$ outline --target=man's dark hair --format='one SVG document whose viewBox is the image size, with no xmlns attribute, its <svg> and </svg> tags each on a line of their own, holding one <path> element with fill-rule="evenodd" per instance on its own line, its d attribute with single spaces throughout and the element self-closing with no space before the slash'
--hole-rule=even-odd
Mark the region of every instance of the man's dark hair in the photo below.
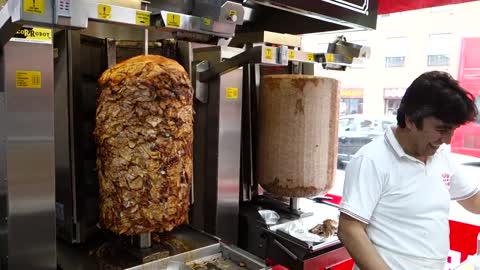
<svg viewBox="0 0 480 270">
<path fill-rule="evenodd" d="M 468 92 L 454 79 L 448 73 L 439 71 L 431 71 L 422 74 L 416 79 L 412 83 L 407 89 L 402 99 L 397 114 L 398 127 L 406 128 L 405 119 L 406 115 L 414 122 L 417 128 L 423 129 L 423 119 L 432 116 L 442 121 L 447 125 L 458 126 L 475 120 L 477 116 L 478 112 L 475 102 L 475 96 Z"/>
</svg>

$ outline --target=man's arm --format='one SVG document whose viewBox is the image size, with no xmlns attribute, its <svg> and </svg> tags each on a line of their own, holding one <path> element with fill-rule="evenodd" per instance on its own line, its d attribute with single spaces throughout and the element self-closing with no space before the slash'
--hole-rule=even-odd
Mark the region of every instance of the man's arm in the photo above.
<svg viewBox="0 0 480 270">
<path fill-rule="evenodd" d="M 480 214 L 480 192 L 477 192 L 476 194 L 464 200 L 459 200 L 458 203 L 464 207 L 467 210 L 475 214 Z"/>
<path fill-rule="evenodd" d="M 339 220 L 338 236 L 354 260 L 358 267 L 362 270 L 385 270 L 389 269 L 388 267 L 377 251 L 368 237 L 366 230 L 367 225 L 359 220 L 353 218 L 346 214 L 342 213 L 341 212 Z"/>
</svg>

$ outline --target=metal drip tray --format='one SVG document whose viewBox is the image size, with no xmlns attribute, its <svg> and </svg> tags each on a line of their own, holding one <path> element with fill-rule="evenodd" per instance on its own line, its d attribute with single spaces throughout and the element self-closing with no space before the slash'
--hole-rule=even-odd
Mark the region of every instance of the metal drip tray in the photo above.
<svg viewBox="0 0 480 270">
<path fill-rule="evenodd" d="M 266 267 L 262 261 L 251 254 L 236 247 L 227 245 L 223 243 L 217 243 L 212 245 L 173 256 L 169 257 L 131 268 L 128 270 L 156 270 L 165 269 L 169 270 L 174 268 L 180 270 L 184 269 L 197 270 L 255 270 L 266 269 Z M 172 268 L 172 263 L 177 266 Z"/>
<path fill-rule="evenodd" d="M 187 225 L 182 225 L 167 233 L 152 233 L 151 247 L 142 249 L 132 245 L 130 237 L 125 237 L 119 236 L 106 232 L 99 233 L 96 237 L 85 243 L 76 245 L 57 240 L 58 265 L 64 270 L 71 269 L 83 270 L 86 269 L 107 269 L 111 270 L 136 269 L 135 267 L 178 255 L 187 253 L 218 244 L 218 239 L 195 229 Z M 156 270 L 161 268 L 151 268 Z"/>
</svg>

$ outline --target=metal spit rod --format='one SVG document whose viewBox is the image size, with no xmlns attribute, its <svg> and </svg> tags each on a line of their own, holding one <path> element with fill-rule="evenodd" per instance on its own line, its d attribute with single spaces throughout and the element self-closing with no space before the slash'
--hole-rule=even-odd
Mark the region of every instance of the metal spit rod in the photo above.
<svg viewBox="0 0 480 270">
<path fill-rule="evenodd" d="M 147 233 L 143 233 L 133 236 L 132 237 L 132 242 L 133 245 L 142 249 L 145 248 L 150 248 L 151 246 L 151 233 L 149 232 Z"/>
<path fill-rule="evenodd" d="M 290 205 L 289 203 L 290 210 L 299 210 L 299 200 L 298 198 L 290 197 Z"/>
<path fill-rule="evenodd" d="M 150 53 L 148 51 L 149 47 L 149 31 L 147 26 L 144 31 L 144 54 L 147 55 Z M 147 11 L 148 9 L 148 4 L 151 2 L 147 1 L 142 1 L 141 6 L 143 10 Z"/>
</svg>

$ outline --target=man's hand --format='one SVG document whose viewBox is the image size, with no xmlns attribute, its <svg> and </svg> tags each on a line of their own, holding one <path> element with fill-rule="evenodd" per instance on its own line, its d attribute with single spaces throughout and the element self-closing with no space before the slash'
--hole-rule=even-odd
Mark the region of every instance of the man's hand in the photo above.
<svg viewBox="0 0 480 270">
<path fill-rule="evenodd" d="M 478 192 L 470 198 L 463 200 L 457 202 L 464 207 L 467 210 L 475 214 L 480 214 L 480 192 Z"/>
<path fill-rule="evenodd" d="M 379 254 L 368 237 L 366 230 L 367 225 L 366 224 L 341 212 L 339 220 L 338 236 L 354 260 L 358 267 L 362 270 L 388 270 L 389 268 Z"/>
</svg>

